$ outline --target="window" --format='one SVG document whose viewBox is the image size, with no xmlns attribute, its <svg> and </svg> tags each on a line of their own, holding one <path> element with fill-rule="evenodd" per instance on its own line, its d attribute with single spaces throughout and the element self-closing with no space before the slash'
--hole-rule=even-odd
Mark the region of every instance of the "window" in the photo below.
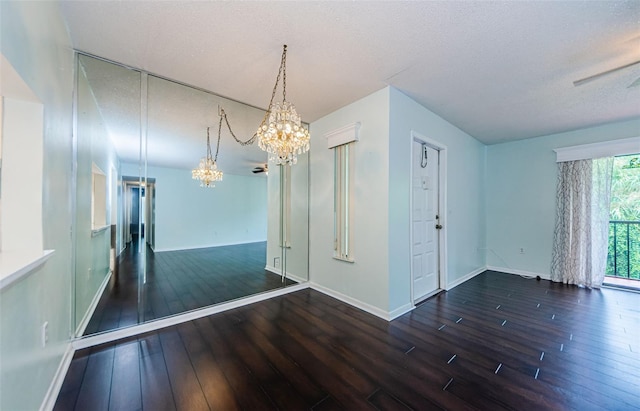
<svg viewBox="0 0 640 411">
<path fill-rule="evenodd" d="M 334 159 L 334 232 L 333 257 L 337 259 L 350 262 L 354 262 L 353 249 L 353 236 L 351 212 L 351 192 L 350 188 L 352 184 L 353 174 L 351 170 L 354 142 L 359 141 L 359 135 L 360 123 L 354 123 L 325 134 L 329 149 L 333 149 Z"/>
<path fill-rule="evenodd" d="M 351 249 L 350 210 L 350 144 L 343 144 L 334 148 L 334 257 L 338 259 L 349 261 L 353 261 Z"/>
<path fill-rule="evenodd" d="M 282 223 L 280 226 L 280 246 L 282 247 L 291 248 L 291 169 L 291 165 L 280 165 L 280 175 L 279 173 L 280 181 L 280 219 Z"/>
<path fill-rule="evenodd" d="M 107 226 L 106 215 L 106 204 L 107 200 L 106 196 L 107 192 L 107 182 L 106 175 L 94 163 L 92 166 L 92 195 L 91 199 L 92 209 L 92 230 L 98 230 Z"/>
</svg>

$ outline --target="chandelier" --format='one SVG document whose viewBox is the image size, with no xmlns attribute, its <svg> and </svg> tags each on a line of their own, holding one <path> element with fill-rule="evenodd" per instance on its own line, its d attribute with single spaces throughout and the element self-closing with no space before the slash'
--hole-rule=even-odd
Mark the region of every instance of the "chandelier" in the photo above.
<svg viewBox="0 0 640 411">
<path fill-rule="evenodd" d="M 217 169 L 217 160 L 220 142 L 222 121 L 222 115 L 219 122 L 217 143 L 215 157 L 213 157 L 210 142 L 209 127 L 207 127 L 207 149 L 206 156 L 201 159 L 198 168 L 192 170 L 192 178 L 196 180 L 200 180 L 200 187 L 215 187 L 215 181 L 222 181 L 223 176 L 223 172 Z"/>
<path fill-rule="evenodd" d="M 269 160 L 279 164 L 297 164 L 297 155 L 307 152 L 309 148 L 310 135 L 307 129 L 303 127 L 294 105 L 286 100 L 286 58 L 287 46 L 284 45 L 279 69 L 268 110 L 256 133 L 259 147 L 269 154 Z M 273 102 L 281 76 L 283 81 L 283 97 L 282 102 Z"/>
</svg>

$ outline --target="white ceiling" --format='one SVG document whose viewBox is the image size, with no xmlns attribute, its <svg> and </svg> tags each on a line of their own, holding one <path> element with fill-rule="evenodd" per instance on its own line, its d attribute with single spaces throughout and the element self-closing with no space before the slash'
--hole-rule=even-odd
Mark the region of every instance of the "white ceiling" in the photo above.
<svg viewBox="0 0 640 411">
<path fill-rule="evenodd" d="M 640 63 L 575 88 L 572 81 L 640 59 L 640 1 L 427 2 L 369 2 L 309 2 L 63 1 L 61 8 L 75 48 L 227 96 L 261 108 L 267 106 L 278 68 L 282 44 L 288 44 L 287 96 L 308 123 L 390 84 L 485 144 L 538 136 L 640 117 L 640 87 L 627 87 L 640 76 Z"/>
</svg>

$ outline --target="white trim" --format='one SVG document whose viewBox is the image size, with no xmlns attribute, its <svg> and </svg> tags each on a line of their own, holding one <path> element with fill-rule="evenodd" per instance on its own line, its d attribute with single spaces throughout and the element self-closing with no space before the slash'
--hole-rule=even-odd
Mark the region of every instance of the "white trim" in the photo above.
<svg viewBox="0 0 640 411">
<path fill-rule="evenodd" d="M 303 283 L 308 281 L 308 279 L 299 276 L 291 273 L 287 271 L 286 274 L 286 278 L 291 279 L 299 283 Z M 283 272 L 279 269 L 269 265 L 266 265 L 264 269 L 280 276 Z"/>
<path fill-rule="evenodd" d="M 91 237 L 94 237 L 101 233 L 106 231 L 110 226 L 111 225 L 105 225 L 100 227 L 94 228 L 91 231 Z"/>
<path fill-rule="evenodd" d="M 249 244 L 266 242 L 268 240 L 256 240 L 236 242 L 220 244 L 214 244 L 208 245 L 196 246 L 177 248 L 153 248 L 154 253 L 176 251 L 195 250 L 209 248 L 225 247 L 227 246 L 242 245 Z"/>
<path fill-rule="evenodd" d="M 113 271 L 109 270 L 103 281 L 100 286 L 93 298 L 91 303 L 84 315 L 80 323 L 77 325 L 75 335 L 80 337 L 84 332 L 102 296 L 104 291 L 110 280 L 113 273 Z"/>
<path fill-rule="evenodd" d="M 488 269 L 490 269 L 486 267 L 480 267 L 467 274 L 460 278 L 450 283 L 446 286 L 445 290 L 448 291 L 465 282 L 482 273 Z"/>
<path fill-rule="evenodd" d="M 270 291 L 200 309 L 132 326 L 104 333 L 76 339 L 72 341 L 73 347 L 77 350 L 94 346 L 153 331 L 226 311 L 287 294 L 309 288 L 309 283 L 303 283 Z"/>
<path fill-rule="evenodd" d="M 547 280 L 551 280 L 550 273 L 541 273 L 523 270 L 509 268 L 492 266 L 486 266 L 486 270 L 496 271 L 504 273 L 531 277 L 536 278 L 534 277 L 539 276 L 543 279 Z"/>
<path fill-rule="evenodd" d="M 0 253 L 0 291 L 23 279 L 40 267 L 54 254 L 55 250 L 51 249 L 42 251 L 35 256 L 33 255 L 25 257 L 23 253 L 7 251 Z"/>
<path fill-rule="evenodd" d="M 411 129 L 410 136 L 410 153 L 409 164 L 412 165 L 413 159 L 413 141 L 423 143 L 439 152 L 439 164 L 438 168 L 439 184 L 438 200 L 439 216 L 439 223 L 444 227 L 438 232 L 439 263 L 438 261 L 439 280 L 438 289 L 446 289 L 447 279 L 448 275 L 447 268 L 447 262 L 448 248 L 447 241 L 448 223 L 446 214 L 448 193 L 447 188 L 447 146 L 437 141 L 427 137 Z M 409 203 L 410 247 L 413 243 L 413 237 L 412 224 L 413 214 L 412 207 L 413 193 L 410 185 L 409 194 Z M 410 300 L 415 304 L 414 292 L 413 285 L 414 281 L 413 268 L 410 260 Z M 412 184 L 413 178 L 413 167 L 410 165 L 410 184 Z"/>
<path fill-rule="evenodd" d="M 414 304 L 408 303 L 398 308 L 394 310 L 393 310 L 388 313 L 388 321 L 391 321 L 411 311 L 416 308 Z"/>
<path fill-rule="evenodd" d="M 554 149 L 557 155 L 556 162 L 572 161 L 597 158 L 621 155 L 640 153 L 640 137 L 634 137 L 632 138 L 622 139 L 575 146 L 559 148 Z"/>
<path fill-rule="evenodd" d="M 333 290 L 326 287 L 310 281 L 309 286 L 313 289 L 355 307 L 367 312 L 387 321 L 390 321 L 390 313 L 379 308 L 363 302 L 354 298 Z"/>
<path fill-rule="evenodd" d="M 40 411 L 46 411 L 53 410 L 58 396 L 71 363 L 72 361 L 75 350 L 72 344 L 68 343 L 59 365 L 46 393 L 42 403 L 40 407 Z"/>
<path fill-rule="evenodd" d="M 331 149 L 340 145 L 351 143 L 349 142 L 359 141 L 359 131 L 361 123 L 357 122 L 339 128 L 324 134 L 327 139 L 328 149 Z"/>
</svg>

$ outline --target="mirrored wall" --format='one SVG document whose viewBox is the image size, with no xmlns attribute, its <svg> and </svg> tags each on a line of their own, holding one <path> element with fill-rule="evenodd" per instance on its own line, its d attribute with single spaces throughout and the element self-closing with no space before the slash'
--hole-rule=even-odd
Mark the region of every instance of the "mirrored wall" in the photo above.
<svg viewBox="0 0 640 411">
<path fill-rule="evenodd" d="M 308 154 L 301 155 L 294 166 L 278 166 L 267 161 L 267 154 L 256 144 L 240 144 L 251 138 L 264 117 L 264 111 L 220 96 L 88 55 L 78 54 L 75 142 L 76 163 L 75 242 L 74 320 L 78 336 L 106 332 L 262 293 L 308 280 Z M 217 164 L 224 177 L 212 187 L 203 187 L 191 175 L 207 151 L 207 128 L 213 154 L 218 151 Z M 226 113 L 233 135 L 224 121 L 219 129 L 219 107 Z"/>
</svg>

